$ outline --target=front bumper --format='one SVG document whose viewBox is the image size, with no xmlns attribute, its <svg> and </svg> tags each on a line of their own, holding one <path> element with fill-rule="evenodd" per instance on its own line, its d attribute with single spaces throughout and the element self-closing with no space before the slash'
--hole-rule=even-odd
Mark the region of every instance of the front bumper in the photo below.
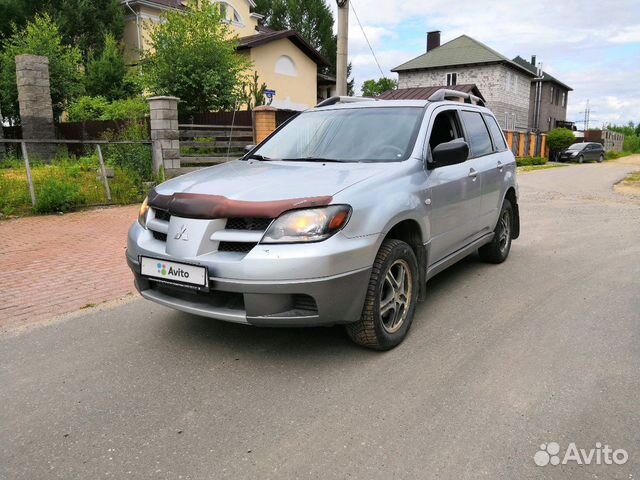
<svg viewBox="0 0 640 480">
<path fill-rule="evenodd" d="M 197 292 L 175 286 L 158 283 L 140 274 L 140 263 L 127 252 L 127 262 L 134 275 L 136 288 L 144 298 L 180 311 L 225 321 L 261 326 L 321 326 L 350 323 L 359 320 L 363 306 L 371 271 L 371 267 L 328 277 L 300 280 L 252 281 L 231 280 L 213 277 L 209 278 L 210 292 Z"/>
</svg>

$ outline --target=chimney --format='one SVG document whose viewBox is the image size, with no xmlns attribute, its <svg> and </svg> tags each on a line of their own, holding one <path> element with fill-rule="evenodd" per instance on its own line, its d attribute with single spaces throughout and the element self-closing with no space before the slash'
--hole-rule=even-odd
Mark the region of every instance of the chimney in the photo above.
<svg viewBox="0 0 640 480">
<path fill-rule="evenodd" d="M 532 55 L 531 58 L 531 64 L 534 66 L 536 66 L 536 55 Z"/>
<path fill-rule="evenodd" d="M 427 33 L 427 52 L 429 52 L 434 49 L 440 46 L 440 36 L 441 32 L 439 31 L 431 31 Z"/>
</svg>

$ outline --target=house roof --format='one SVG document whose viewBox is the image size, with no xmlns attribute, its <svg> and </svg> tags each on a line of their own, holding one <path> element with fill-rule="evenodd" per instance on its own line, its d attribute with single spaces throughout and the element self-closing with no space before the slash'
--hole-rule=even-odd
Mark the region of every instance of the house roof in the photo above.
<svg viewBox="0 0 640 480">
<path fill-rule="evenodd" d="M 296 32 L 292 30 L 283 30 L 285 31 L 267 32 L 263 32 L 249 36 L 240 38 L 238 42 L 237 50 L 245 50 L 260 46 L 281 39 L 288 39 L 301 50 L 317 64 L 322 67 L 326 67 L 330 66 L 329 62 L 312 46 L 300 35 Z"/>
<path fill-rule="evenodd" d="M 441 89 L 449 89 L 471 94 L 481 98 L 485 100 L 483 96 L 475 84 L 460 84 L 462 85 L 448 86 L 437 86 L 399 89 L 387 91 L 375 98 L 383 100 L 402 100 L 406 99 L 427 100 L 437 91 Z"/>
<path fill-rule="evenodd" d="M 525 59 L 517 55 L 512 61 L 520 65 L 533 73 L 537 75 L 536 67 L 529 62 Z M 573 89 L 567 85 L 557 79 L 546 72 L 543 71 L 542 80 L 543 82 L 547 81 L 556 83 L 570 91 L 573 91 Z"/>
<path fill-rule="evenodd" d="M 391 70 L 397 72 L 411 70 L 438 69 L 449 67 L 466 65 L 500 63 L 507 65 L 523 73 L 534 76 L 535 74 L 482 43 L 466 35 L 462 35 L 454 39 Z"/>
</svg>

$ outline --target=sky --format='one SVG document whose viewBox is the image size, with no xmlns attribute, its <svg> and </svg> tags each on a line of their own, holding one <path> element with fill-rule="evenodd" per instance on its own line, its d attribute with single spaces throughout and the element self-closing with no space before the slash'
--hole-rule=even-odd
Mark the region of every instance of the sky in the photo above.
<svg viewBox="0 0 640 480">
<path fill-rule="evenodd" d="M 390 69 L 426 52 L 426 32 L 440 29 L 443 44 L 465 33 L 509 58 L 519 55 L 527 60 L 536 55 L 544 70 L 574 89 L 569 95 L 567 121 L 583 120 L 587 99 L 591 110 L 590 129 L 607 124 L 640 123 L 640 0 L 599 1 L 553 0 L 520 1 L 508 0 L 350 0 L 349 58 L 353 65 L 357 95 L 364 80 L 382 77 L 353 12 L 355 8 L 384 73 L 389 78 L 398 78 Z M 327 0 L 336 15 L 337 11 L 335 0 Z"/>
</svg>

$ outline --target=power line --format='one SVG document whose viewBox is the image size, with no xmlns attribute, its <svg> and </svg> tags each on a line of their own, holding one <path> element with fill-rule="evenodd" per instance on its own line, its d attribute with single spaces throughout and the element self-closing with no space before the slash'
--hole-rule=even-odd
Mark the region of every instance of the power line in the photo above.
<svg viewBox="0 0 640 480">
<path fill-rule="evenodd" d="M 360 28 L 367 43 L 374 59 L 378 67 L 383 78 L 387 78 L 380 64 L 371 44 L 361 23 L 354 4 L 353 0 L 350 0 L 350 4 Z"/>
</svg>

